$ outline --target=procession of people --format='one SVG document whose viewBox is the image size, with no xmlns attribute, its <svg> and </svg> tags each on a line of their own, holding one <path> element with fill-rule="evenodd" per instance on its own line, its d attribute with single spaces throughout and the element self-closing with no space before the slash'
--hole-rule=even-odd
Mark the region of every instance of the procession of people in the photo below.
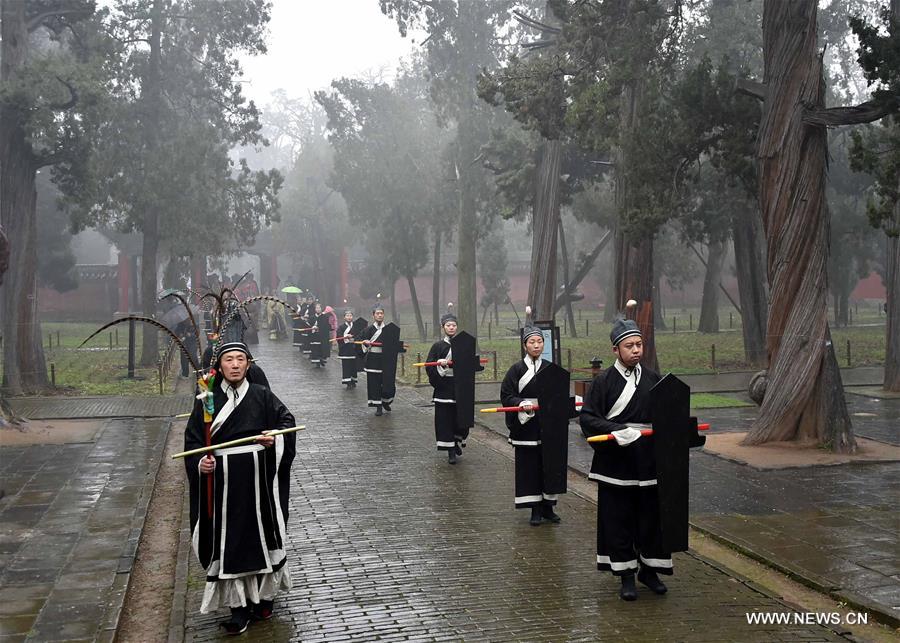
<svg viewBox="0 0 900 643">
<path fill-rule="evenodd" d="M 511 507 L 530 510 L 529 525 L 563 523 L 555 507 L 567 490 L 569 423 L 575 417 L 595 451 L 589 478 L 598 484 L 596 568 L 620 578 L 620 598 L 630 602 L 638 599 L 636 580 L 660 596 L 669 590 L 658 577 L 673 573 L 672 552 L 682 550 L 676 533 L 683 526 L 661 518 L 659 485 L 672 471 L 658 471 L 653 433 L 655 388 L 661 375 L 642 365 L 642 330 L 633 319 L 618 318 L 609 334 L 615 363 L 594 377 L 582 402 L 570 394 L 570 373 L 554 360 L 552 329 L 528 324 L 519 329 L 522 359 L 511 364 L 498 388 L 502 407 L 487 410 L 503 412 L 515 463 Z M 294 417 L 273 392 L 261 367 L 254 363 L 247 341 L 246 305 L 236 299 L 224 302 L 199 363 L 197 398 L 184 435 L 185 463 L 190 489 L 191 536 L 196 556 L 207 572 L 201 612 L 229 607 L 232 616 L 221 625 L 230 634 L 244 633 L 251 622 L 272 617 L 277 592 L 291 588 L 285 543 L 291 466 L 297 450 L 293 433 Z M 344 308 L 340 324 L 334 311 L 306 290 L 298 294 L 290 313 L 294 347 L 317 369 L 324 369 L 333 350 L 340 364 L 340 383 L 348 391 L 356 388 L 361 371 L 366 376 L 366 404 L 378 417 L 391 413 L 396 393 L 397 360 L 406 349 L 398 325 L 388 320 L 380 301 L 371 308 L 372 322 Z M 432 389 L 435 446 L 451 466 L 458 463 L 474 424 L 475 378 L 486 360 L 478 355 L 476 338 L 461 329 L 452 309 L 440 318 L 441 338 L 432 345 L 425 361 L 413 366 L 423 368 Z M 287 304 L 273 296 L 249 297 L 266 301 L 264 320 L 277 342 L 280 312 L 273 303 Z M 196 340 L 186 331 L 183 335 L 191 350 L 198 351 Z M 237 437 L 241 446 L 227 446 Z"/>
</svg>

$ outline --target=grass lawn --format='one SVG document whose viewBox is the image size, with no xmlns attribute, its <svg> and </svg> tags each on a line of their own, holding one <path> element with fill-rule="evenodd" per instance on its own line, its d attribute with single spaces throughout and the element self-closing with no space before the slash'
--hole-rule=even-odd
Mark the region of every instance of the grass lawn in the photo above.
<svg viewBox="0 0 900 643">
<path fill-rule="evenodd" d="M 49 375 L 51 363 L 54 367 L 57 393 L 65 395 L 103 395 L 136 396 L 159 395 L 158 367 L 145 368 L 135 367 L 135 379 L 127 379 L 128 341 L 128 324 L 122 324 L 103 332 L 81 349 L 77 348 L 85 338 L 100 327 L 102 323 L 43 322 L 42 326 L 44 351 Z M 135 327 L 135 342 L 136 360 L 140 359 L 143 324 L 137 323 Z M 170 392 L 173 381 L 171 377 L 165 387 L 166 393 Z M 170 371 L 174 376 L 177 362 L 173 362 L 174 366 Z M 110 334 L 114 349 L 110 350 Z M 116 343 L 116 328 L 118 332 L 118 347 Z M 166 345 L 161 341 L 161 348 Z"/>
<path fill-rule="evenodd" d="M 680 374 L 695 374 L 747 370 L 751 368 L 744 359 L 742 333 L 735 331 L 726 331 L 716 334 L 702 334 L 695 332 L 663 332 L 656 335 L 657 349 L 661 372 Z M 883 363 L 885 351 L 885 330 L 883 326 L 860 326 L 831 330 L 838 361 L 841 367 L 848 366 L 846 343 L 850 343 L 850 366 L 879 365 Z M 563 336 L 561 340 L 562 366 L 572 369 L 589 369 L 591 360 L 599 357 L 605 366 L 609 366 L 614 359 L 606 332 L 600 336 L 574 338 Z M 484 334 L 479 339 L 481 355 L 491 359 L 477 378 L 480 382 L 502 378 L 509 366 L 521 359 L 520 346 L 517 337 L 488 337 Z M 405 357 L 406 367 L 402 374 L 398 365 L 398 378 L 408 383 L 427 382 L 424 369 L 419 379 L 410 364 L 424 360 L 433 342 L 414 341 L 415 334 L 412 328 L 403 328 L 403 335 L 409 347 Z M 573 377 L 590 377 L 589 373 L 573 370 Z M 496 379 L 495 373 L 494 352 L 496 352 Z M 715 354 L 715 368 L 713 368 L 713 350 Z"/>
<path fill-rule="evenodd" d="M 720 394 L 700 393 L 691 393 L 691 409 L 698 409 L 726 408 L 754 406 L 751 402 L 747 402 L 736 398 Z"/>
</svg>

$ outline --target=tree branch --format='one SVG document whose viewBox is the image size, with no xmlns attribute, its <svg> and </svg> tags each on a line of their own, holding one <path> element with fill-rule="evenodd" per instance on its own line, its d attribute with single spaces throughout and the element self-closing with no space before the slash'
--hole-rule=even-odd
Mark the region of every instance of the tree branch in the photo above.
<svg viewBox="0 0 900 643">
<path fill-rule="evenodd" d="M 50 109 L 57 111 L 65 111 L 70 109 L 76 105 L 78 101 L 78 95 L 76 89 L 69 82 L 58 76 L 55 78 L 61 83 L 66 86 L 70 93 L 70 99 L 64 103 L 52 103 L 46 106 Z"/>
<path fill-rule="evenodd" d="M 869 101 L 856 106 L 807 110 L 804 114 L 803 120 L 806 124 L 832 127 L 837 126 L 870 123 L 900 111 L 900 99 L 895 98 L 887 101 Z"/>
<path fill-rule="evenodd" d="M 766 99 L 768 92 L 767 85 L 758 82 L 743 78 L 738 78 L 735 87 L 735 92 L 747 95 L 762 101 Z"/>
<path fill-rule="evenodd" d="M 59 9 L 49 10 L 36 15 L 26 22 L 26 27 L 28 32 L 31 33 L 41 26 L 47 19 L 54 17 L 60 17 L 72 14 L 81 14 L 85 13 L 85 8 L 75 9 Z"/>
</svg>

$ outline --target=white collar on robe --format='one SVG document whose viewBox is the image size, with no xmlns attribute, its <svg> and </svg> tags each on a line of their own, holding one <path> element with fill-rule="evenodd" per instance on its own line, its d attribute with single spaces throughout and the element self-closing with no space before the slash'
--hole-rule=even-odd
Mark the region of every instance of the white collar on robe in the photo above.
<svg viewBox="0 0 900 643">
<path fill-rule="evenodd" d="M 628 370 L 622 362 L 617 358 L 614 365 L 619 374 L 626 380 L 634 374 L 634 382 L 636 386 L 639 382 L 643 371 L 639 362 L 633 370 Z"/>
<path fill-rule="evenodd" d="M 636 390 L 641 374 L 641 367 L 639 363 L 632 372 L 630 371 L 617 359 L 615 363 L 615 367 L 618 372 L 625 380 L 625 387 L 606 415 L 606 419 L 612 419 L 621 414 L 630 402 Z"/>
<path fill-rule="evenodd" d="M 210 429 L 210 434 L 214 435 L 234 410 L 243 400 L 249 388 L 250 384 L 246 378 L 235 388 L 230 385 L 224 377 L 220 383 L 220 389 L 226 394 L 226 401 L 222 408 L 213 420 Z"/>
</svg>

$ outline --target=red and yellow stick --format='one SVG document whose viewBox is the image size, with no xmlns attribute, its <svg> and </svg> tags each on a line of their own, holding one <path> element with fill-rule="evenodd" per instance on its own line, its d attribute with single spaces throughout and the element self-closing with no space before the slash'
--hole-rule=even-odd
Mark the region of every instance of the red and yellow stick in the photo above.
<svg viewBox="0 0 900 643">
<path fill-rule="evenodd" d="M 586 439 L 590 443 L 612 441 L 616 440 L 614 436 L 610 434 L 604 434 L 600 435 L 592 436 Z M 705 431 L 710 429 L 710 424 L 706 423 L 698 424 L 698 431 Z M 653 429 L 641 429 L 641 436 L 653 435 Z"/>
<path fill-rule="evenodd" d="M 416 367 L 425 367 L 438 366 L 439 362 L 436 361 L 432 362 L 427 362 L 415 363 L 411 366 Z M 480 358 L 479 361 L 482 364 L 488 363 L 489 360 L 486 358 Z M 453 366 L 453 360 L 449 360 L 447 366 Z"/>
<path fill-rule="evenodd" d="M 510 413 L 527 411 L 528 409 L 520 406 L 513 407 L 501 407 L 481 409 L 480 413 Z M 530 408 L 531 411 L 536 411 L 540 410 L 539 406 L 536 404 Z M 575 407 L 581 407 L 584 402 L 576 402 Z"/>
</svg>

